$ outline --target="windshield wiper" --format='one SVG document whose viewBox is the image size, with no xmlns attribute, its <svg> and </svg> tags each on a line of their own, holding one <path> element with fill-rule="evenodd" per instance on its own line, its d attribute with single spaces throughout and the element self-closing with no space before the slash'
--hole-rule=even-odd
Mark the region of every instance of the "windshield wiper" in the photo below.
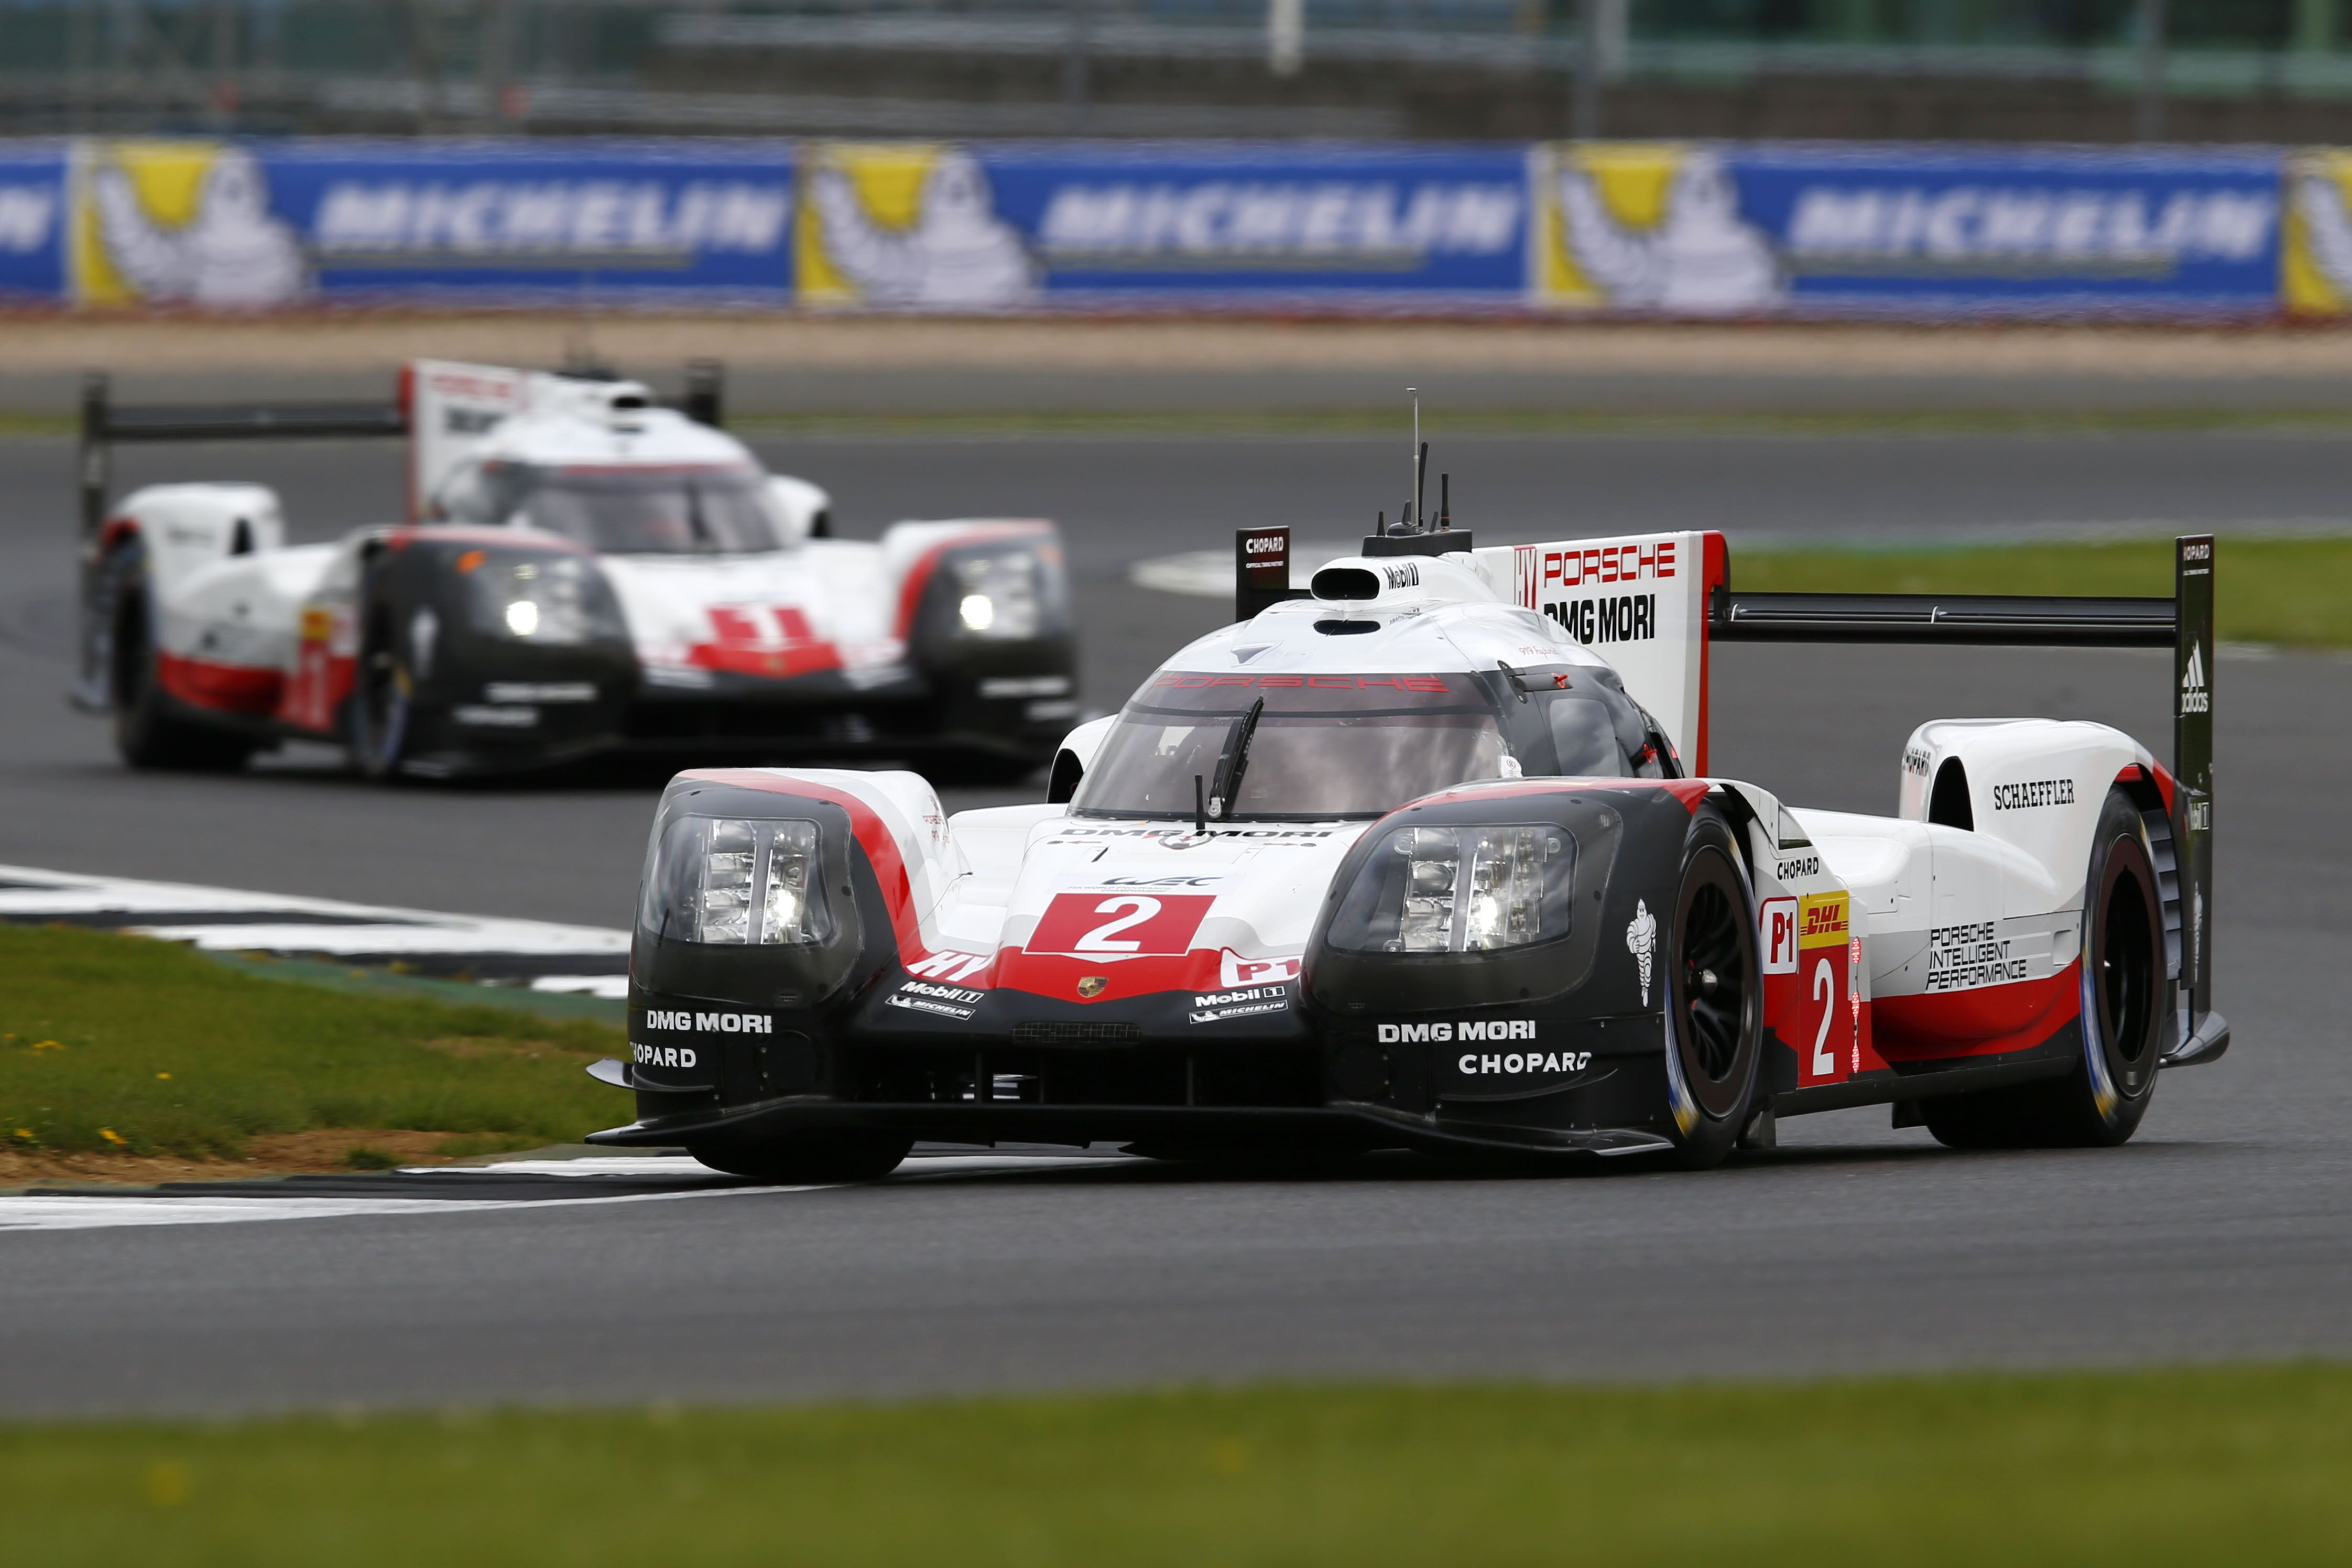
<svg viewBox="0 0 2352 1568">
<path fill-rule="evenodd" d="M 1233 803 L 1247 762 L 1248 752 L 1255 728 L 1266 703 L 1261 696 L 1235 723 L 1225 754 L 1222 757 L 1211 792 L 1210 815 L 1223 819 L 1231 817 Z"/>
</svg>

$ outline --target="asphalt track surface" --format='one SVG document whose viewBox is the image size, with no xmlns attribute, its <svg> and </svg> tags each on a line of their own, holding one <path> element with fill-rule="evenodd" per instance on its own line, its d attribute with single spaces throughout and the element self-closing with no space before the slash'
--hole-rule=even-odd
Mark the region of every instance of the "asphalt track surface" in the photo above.
<svg viewBox="0 0 2352 1568">
<path fill-rule="evenodd" d="M 2237 1035 L 2223 1063 L 2166 1077 L 2141 1137 L 2123 1151 L 1955 1154 L 1861 1110 L 1785 1122 L 1780 1149 L 1701 1176 L 1623 1170 L 1508 1180 L 1389 1160 L 1292 1175 L 1208 1173 L 1146 1164 L 929 1167 L 867 1187 L 787 1192 L 715 1183 L 699 1195 L 13 1234 L 0 1243 L 0 1410 L 64 1412 L 885 1395 L 1278 1376 L 1687 1377 L 1958 1365 L 2035 1365 L 2352 1353 L 2352 1237 L 2340 933 L 2352 926 L 2352 857 L 2326 782 L 2352 774 L 2352 663 L 2334 658 L 2223 658 L 2217 670 L 2220 1002 Z M 364 790 L 305 758 L 260 776 L 203 781 L 125 775 L 109 760 L 100 727 L 63 709 L 64 664 L 45 636 L 67 626 L 64 445 L 0 444 L 0 861 L 585 923 L 622 923 L 653 792 L 643 779 L 487 791 Z M 1465 440 L 1445 449 L 1465 520 L 1509 538 L 1657 524 L 1817 532 L 1869 521 L 1880 534 L 2096 522 L 2242 527 L 2338 516 L 2345 443 L 2326 437 Z M 772 458 L 835 487 L 854 532 L 901 513 L 1041 511 L 1069 530 L 1089 648 L 1087 699 L 1112 705 L 1163 650 L 1217 622 L 1216 605 L 1128 587 L 1127 563 L 1228 540 L 1230 527 L 1276 520 L 1328 537 L 1402 484 L 1402 450 L 1366 441 L 797 442 Z M 1888 810 L 1902 739 L 1925 717 L 2029 712 L 2108 720 L 2168 749 L 2167 667 L 2160 653 L 1736 648 L 1717 665 L 1717 771 L 1754 778 L 1801 805 Z M 311 535 L 373 516 L 398 482 L 386 454 L 313 447 L 182 465 L 175 475 L 271 478 Z"/>
</svg>

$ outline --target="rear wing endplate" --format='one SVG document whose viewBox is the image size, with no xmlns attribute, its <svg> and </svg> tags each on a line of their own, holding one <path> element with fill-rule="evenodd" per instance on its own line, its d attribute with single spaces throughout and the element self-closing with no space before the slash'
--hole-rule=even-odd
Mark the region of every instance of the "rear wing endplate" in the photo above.
<svg viewBox="0 0 2352 1568">
<path fill-rule="evenodd" d="M 2212 1007 L 2211 916 L 2213 777 L 2214 538 L 2201 533 L 2176 539 L 2174 595 L 2169 598 L 1748 593 L 1717 584 L 1711 592 L 1705 634 L 1710 642 L 1895 643 L 1967 646 L 2168 647 L 2173 649 L 2173 788 L 2169 815 L 2182 889 L 2181 1028 L 2164 1065 L 2187 1065 L 2218 1058 L 2230 1044 L 2228 1024 Z"/>
</svg>

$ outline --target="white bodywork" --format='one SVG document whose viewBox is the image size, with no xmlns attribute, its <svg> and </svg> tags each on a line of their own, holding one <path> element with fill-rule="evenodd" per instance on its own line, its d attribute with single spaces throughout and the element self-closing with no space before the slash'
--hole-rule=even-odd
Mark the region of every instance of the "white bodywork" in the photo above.
<svg viewBox="0 0 2352 1568">
<path fill-rule="evenodd" d="M 1741 825 L 1759 913 L 1768 1022 L 1801 1047 L 1804 1086 L 1832 1083 L 1905 1058 L 1962 1054 L 2065 1016 L 2082 938 L 2084 882 L 2096 817 L 2117 780 L 2158 778 L 2148 751 L 2105 725 L 2034 720 L 1953 720 L 1923 724 L 1904 751 L 1897 816 L 1787 809 L 1769 791 L 1728 779 L 1655 786 L 1712 793 Z M 1048 990 L 1075 965 L 1108 978 L 1108 996 L 1192 988 L 1201 1016 L 1286 998 L 1337 866 L 1371 822 L 1215 821 L 1202 838 L 1190 820 L 1102 818 L 1045 805 L 970 810 L 948 819 L 914 775 L 772 770 L 774 779 L 816 782 L 866 804 L 905 862 L 918 939 L 900 944 L 911 973 L 961 987 Z M 1605 662 L 1561 623 L 1499 593 L 1485 562 L 1459 556 L 1333 562 L 1380 574 L 1381 591 L 1370 600 L 1287 602 L 1193 642 L 1160 674 L 1350 676 Z M 1928 824 L 1927 779 L 1949 758 L 1966 767 L 1975 829 Z M 1178 953 L 1132 942 L 1138 899 L 1160 908 L 1204 898 Z M 1037 941 L 1057 901 L 1076 897 L 1103 917 L 1098 930 Z M 1065 750 L 1091 767 L 1114 720 L 1074 730 Z M 1373 624 L 1371 631 L 1339 637 L 1316 629 L 1336 617 Z M 1511 790 L 1517 765 L 1506 759 L 1488 788 Z M 1682 671 L 1653 659 L 1671 695 Z M 1262 999 L 1229 994 L 1271 985 Z M 1538 550 L 1582 552 L 1573 541 Z"/>
<path fill-rule="evenodd" d="M 598 560 L 619 601 L 648 686 L 688 691 L 710 688 L 729 674 L 775 679 L 835 668 L 853 687 L 886 686 L 907 677 L 908 587 L 941 547 L 1002 533 L 1047 533 L 1044 522 L 994 520 L 897 523 L 877 542 L 812 537 L 831 502 L 823 489 L 796 478 L 764 476 L 782 549 L 738 553 L 604 553 Z M 135 536 L 144 546 L 158 650 L 184 687 L 187 670 L 255 692 L 271 677 L 286 683 L 283 705 L 239 707 L 245 716 L 275 716 L 301 730 L 323 727 L 323 705 L 296 700 L 307 656 L 346 661 L 357 652 L 353 604 L 359 552 L 385 530 L 360 530 L 338 543 L 289 546 L 278 497 L 263 485 L 198 483 L 147 486 L 110 509 L 105 549 Z M 638 383 L 586 381 L 495 367 L 420 361 L 404 377 L 411 415 L 411 521 L 431 525 L 443 503 L 487 464 L 597 470 L 757 469 L 755 456 L 736 438 L 651 405 Z M 1034 694 L 1074 711 L 1066 680 Z"/>
</svg>

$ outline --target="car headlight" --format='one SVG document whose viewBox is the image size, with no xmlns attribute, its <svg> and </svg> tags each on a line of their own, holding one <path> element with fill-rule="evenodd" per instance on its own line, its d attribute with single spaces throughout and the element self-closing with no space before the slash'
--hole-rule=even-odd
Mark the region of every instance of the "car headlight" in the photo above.
<svg viewBox="0 0 2352 1568">
<path fill-rule="evenodd" d="M 470 551 L 458 558 L 457 569 L 467 583 L 474 624 L 479 630 L 505 638 L 539 644 L 572 646 L 619 637 L 625 634 L 608 586 L 588 561 L 563 555 L 517 557 L 502 552 Z"/>
<path fill-rule="evenodd" d="M 1570 933 L 1577 842 L 1569 829 L 1556 824 L 1396 827 L 1373 849 L 1329 925 L 1328 942 L 1332 948 L 1357 952 L 1416 953 L 1477 952 L 1556 940 Z"/>
<path fill-rule="evenodd" d="M 663 838 L 639 916 L 646 930 L 667 939 L 705 944 L 813 946 L 828 942 L 834 928 L 819 857 L 821 838 L 818 824 L 805 820 L 683 816 L 671 822 Z"/>
<path fill-rule="evenodd" d="M 1037 637 L 1045 619 L 1042 563 L 1034 552 L 1025 550 L 967 556 L 953 562 L 957 629 L 961 635 L 986 639 L 1024 640 Z"/>
</svg>

